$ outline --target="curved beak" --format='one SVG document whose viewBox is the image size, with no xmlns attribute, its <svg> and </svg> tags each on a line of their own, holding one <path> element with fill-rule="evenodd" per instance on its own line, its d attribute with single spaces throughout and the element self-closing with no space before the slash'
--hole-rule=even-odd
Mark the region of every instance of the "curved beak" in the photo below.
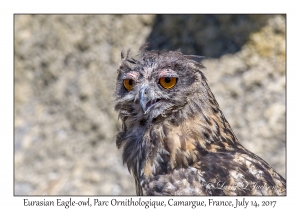
<svg viewBox="0 0 300 210">
<path fill-rule="evenodd" d="M 151 95 L 150 97 L 148 86 L 144 85 L 146 86 L 142 86 L 139 92 L 139 101 L 141 106 L 144 113 L 145 114 L 147 114 L 150 110 L 160 99 L 155 98 L 151 98 Z"/>
<path fill-rule="evenodd" d="M 147 88 L 146 86 L 142 86 L 139 92 L 139 101 L 141 106 L 144 113 L 144 114 L 148 113 L 145 111 L 149 111 L 145 108 L 147 107 L 147 102 L 148 104 L 149 99 L 147 95 Z"/>
</svg>

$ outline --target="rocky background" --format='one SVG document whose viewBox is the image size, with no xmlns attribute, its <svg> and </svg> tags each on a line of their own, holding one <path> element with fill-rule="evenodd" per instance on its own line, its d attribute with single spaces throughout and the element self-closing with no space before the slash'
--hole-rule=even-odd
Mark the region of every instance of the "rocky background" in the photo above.
<svg viewBox="0 0 300 210">
<path fill-rule="evenodd" d="M 203 71 L 220 106 L 238 138 L 245 147 L 262 157 L 284 177 L 286 177 L 286 66 L 286 15 L 14 15 L 15 28 L 14 59 L 15 103 L 15 150 L 14 163 L 15 195 L 135 195 L 134 182 L 126 167 L 122 165 L 121 154 L 115 146 L 115 136 L 120 126 L 113 108 L 113 95 L 116 78 L 116 71 L 120 62 L 120 51 L 131 48 L 134 56 L 142 43 L 150 42 L 153 49 L 165 49 L 175 50 L 180 48 L 183 53 L 207 56 L 203 63 L 207 67 Z"/>
</svg>

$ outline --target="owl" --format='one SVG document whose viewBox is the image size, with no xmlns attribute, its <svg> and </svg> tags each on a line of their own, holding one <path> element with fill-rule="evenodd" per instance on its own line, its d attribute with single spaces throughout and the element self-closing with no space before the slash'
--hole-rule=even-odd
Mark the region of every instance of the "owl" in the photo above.
<svg viewBox="0 0 300 210">
<path fill-rule="evenodd" d="M 123 163 L 127 165 L 129 172 L 134 176 L 137 195 L 240 195 L 244 196 L 251 195 L 286 195 L 286 180 L 280 175 L 265 161 L 242 146 L 233 132 L 208 85 L 205 77 L 201 70 L 204 66 L 200 62 L 201 56 L 185 55 L 178 51 L 166 51 L 149 50 L 143 46 L 136 57 L 131 57 L 129 51 L 121 54 L 122 62 L 118 69 L 115 96 L 115 109 L 119 114 L 119 118 L 122 123 L 122 127 L 116 137 L 116 145 L 122 152 Z"/>
</svg>

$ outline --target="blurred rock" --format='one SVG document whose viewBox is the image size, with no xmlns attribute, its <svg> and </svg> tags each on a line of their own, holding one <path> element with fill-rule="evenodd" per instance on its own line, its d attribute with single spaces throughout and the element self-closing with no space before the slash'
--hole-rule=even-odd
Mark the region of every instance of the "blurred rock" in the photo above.
<svg viewBox="0 0 300 210">
<path fill-rule="evenodd" d="M 15 195 L 135 195 L 134 182 L 126 167 L 122 165 L 121 152 L 115 147 L 115 136 L 120 126 L 113 108 L 113 95 L 121 50 L 133 49 L 133 55 L 144 42 L 151 41 L 151 47 L 157 49 L 167 48 L 173 50 L 180 47 L 185 54 L 194 54 L 208 56 L 203 62 L 206 67 L 203 71 L 208 79 L 209 84 L 234 132 L 245 147 L 262 157 L 281 174 L 285 177 L 285 90 L 286 86 L 285 81 L 285 16 L 280 15 L 109 15 L 15 15 L 15 191 Z"/>
<path fill-rule="evenodd" d="M 249 38 L 249 34 L 260 29 L 261 27 L 265 25 L 267 20 L 273 16 L 271 15 L 158 15 L 155 19 L 154 25 L 150 35 L 147 40 L 152 43 L 152 47 L 155 49 L 165 49 L 176 50 L 180 48 L 184 53 L 202 55 L 211 58 L 218 58 L 223 55 L 240 51 L 242 47 Z"/>
</svg>

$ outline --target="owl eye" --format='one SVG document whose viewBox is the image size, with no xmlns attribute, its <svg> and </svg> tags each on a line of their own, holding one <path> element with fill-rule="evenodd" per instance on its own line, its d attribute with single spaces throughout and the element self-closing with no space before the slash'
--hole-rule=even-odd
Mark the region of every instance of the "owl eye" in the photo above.
<svg viewBox="0 0 300 210">
<path fill-rule="evenodd" d="M 167 89 L 169 89 L 175 86 L 177 82 L 177 78 L 175 77 L 161 77 L 159 80 L 160 85 L 164 88 Z"/>
<path fill-rule="evenodd" d="M 134 87 L 136 83 L 133 79 L 124 79 L 123 82 L 123 84 L 126 90 L 131 91 Z"/>
</svg>

